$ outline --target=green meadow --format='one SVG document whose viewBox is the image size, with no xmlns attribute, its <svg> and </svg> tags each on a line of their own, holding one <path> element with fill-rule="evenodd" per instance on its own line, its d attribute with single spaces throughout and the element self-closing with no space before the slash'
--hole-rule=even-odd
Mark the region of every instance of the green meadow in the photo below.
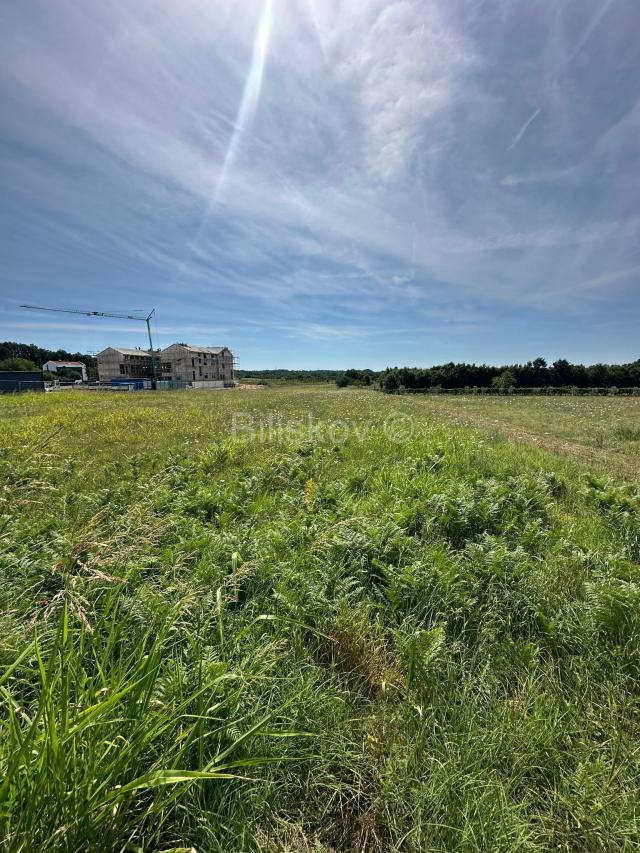
<svg viewBox="0 0 640 853">
<path fill-rule="evenodd" d="M 0 397 L 0 847 L 7 851 L 199 851 L 288 851 L 294 853 L 409 851 L 636 851 L 640 845 L 638 789 L 640 774 L 640 502 L 633 480 L 639 429 L 637 400 L 478 399 L 464 415 L 462 402 L 325 388 L 123 394 L 78 392 Z M 533 438 L 549 434 L 599 451 L 593 460 Z M 501 428 L 508 420 L 527 435 Z"/>
<path fill-rule="evenodd" d="M 508 395 L 483 396 L 477 395 L 443 395 L 431 396 L 431 405 L 437 411 L 451 415 L 466 423 L 499 430 L 505 434 L 524 439 L 577 459 L 591 467 L 599 469 L 606 475 L 615 475 L 636 483 L 640 482 L 640 397 L 606 396 L 580 397 L 575 396 L 539 397 Z"/>
</svg>

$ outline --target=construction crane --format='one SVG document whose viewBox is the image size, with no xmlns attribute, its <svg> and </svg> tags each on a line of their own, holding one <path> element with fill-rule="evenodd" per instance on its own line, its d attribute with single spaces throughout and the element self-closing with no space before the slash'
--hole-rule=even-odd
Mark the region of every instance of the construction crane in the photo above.
<svg viewBox="0 0 640 853">
<path fill-rule="evenodd" d="M 34 310 L 75 314 L 87 316 L 92 316 L 132 320 L 146 323 L 150 349 L 152 369 L 152 386 L 155 391 L 158 379 L 157 372 L 157 364 L 155 352 L 153 347 L 150 322 L 155 313 L 155 307 L 147 316 L 136 316 L 132 314 L 94 311 L 87 311 L 79 309 L 69 309 L 45 307 L 25 304 L 19 307 Z"/>
</svg>

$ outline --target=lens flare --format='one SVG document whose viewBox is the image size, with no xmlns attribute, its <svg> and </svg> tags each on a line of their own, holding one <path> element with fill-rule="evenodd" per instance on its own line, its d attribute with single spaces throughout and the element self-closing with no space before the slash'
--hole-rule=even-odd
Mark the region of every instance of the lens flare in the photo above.
<svg viewBox="0 0 640 853">
<path fill-rule="evenodd" d="M 252 123 L 258 105 L 262 84 L 265 64 L 268 51 L 273 19 L 273 0 L 266 0 L 263 9 L 255 36 L 250 69 L 245 84 L 243 94 L 236 118 L 233 131 L 213 194 L 213 201 L 219 201 L 231 167 L 236 158 L 243 136 Z"/>
</svg>

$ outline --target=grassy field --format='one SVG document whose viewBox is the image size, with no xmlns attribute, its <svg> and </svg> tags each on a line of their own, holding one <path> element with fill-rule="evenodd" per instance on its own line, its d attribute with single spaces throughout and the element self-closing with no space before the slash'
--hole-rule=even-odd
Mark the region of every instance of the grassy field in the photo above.
<svg viewBox="0 0 640 853">
<path fill-rule="evenodd" d="M 373 392 L 285 388 L 254 392 L 94 395 L 82 392 L 0 398 L 0 572 L 0 846 L 6 851 L 292 851 L 633 851 L 638 849 L 640 577 L 640 505 L 633 486 L 590 473 L 582 461 L 500 433 L 490 420 L 508 421 L 533 433 L 542 422 L 553 435 L 587 446 L 599 429 L 630 457 L 636 439 L 616 431 L 636 419 L 638 401 L 549 400 L 488 400 L 483 430 L 456 423 L 455 406 L 473 413 L 477 402 L 427 399 L 382 396 Z"/>
<path fill-rule="evenodd" d="M 459 418 L 462 422 L 495 429 L 512 436 L 537 443 L 553 451 L 567 454 L 605 472 L 640 482 L 640 398 L 607 396 L 592 397 L 460 396 L 442 395 L 428 398 L 435 410 Z"/>
</svg>

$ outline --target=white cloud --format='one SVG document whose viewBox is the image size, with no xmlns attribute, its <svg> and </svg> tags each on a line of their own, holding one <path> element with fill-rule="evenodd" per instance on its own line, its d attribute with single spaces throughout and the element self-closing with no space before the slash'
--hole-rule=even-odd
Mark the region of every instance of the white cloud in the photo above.
<svg viewBox="0 0 640 853">
<path fill-rule="evenodd" d="M 629 266 L 627 254 L 637 238 L 638 220 L 611 178 L 610 196 L 601 189 L 600 204 L 586 209 L 561 187 L 579 178 L 581 186 L 602 180 L 603 168 L 616 169 L 638 127 L 638 104 L 585 134 L 588 103 L 573 111 L 574 91 L 560 74 L 567 59 L 592 46 L 615 12 L 608 2 L 576 35 L 562 32 L 553 9 L 542 4 L 530 13 L 549 36 L 540 49 L 545 62 L 554 60 L 552 96 L 541 105 L 539 56 L 505 40 L 520 6 L 507 3 L 481 14 L 471 5 L 409 0 L 285 0 L 275 3 L 272 41 L 252 124 L 246 123 L 220 202 L 207 207 L 222 170 L 252 55 L 253 41 L 263 2 L 224 0 L 87 5 L 61 0 L 36 22 L 17 10 L 9 20 L 0 67 L 11 84 L 12 109 L 6 111 L 6 127 L 15 145 L 5 153 L 4 190 L 23 199 L 22 226 L 52 253 L 59 242 L 81 258 L 146 273 L 147 288 L 170 285 L 215 298 L 222 285 L 240 300 L 253 300 L 286 314 L 292 328 L 307 336 L 354 334 L 359 324 L 331 325 L 317 315 L 340 306 L 351 315 L 382 317 L 404 300 L 419 312 L 435 293 L 526 307 L 554 292 L 569 305 L 596 267 L 603 276 Z M 546 134 L 527 132 L 543 110 Z M 34 280 L 33 270 L 23 271 L 24 280 Z"/>
<path fill-rule="evenodd" d="M 472 61 L 471 51 L 462 37 L 451 30 L 444 22 L 437 5 L 401 0 L 395 3 L 375 4 L 375 18 L 370 26 L 362 27 L 363 20 L 357 23 L 351 18 L 352 28 L 341 34 L 340 41 L 344 51 L 338 68 L 342 77 L 357 87 L 367 139 L 365 145 L 366 163 L 374 175 L 386 179 L 394 179 L 409 172 L 416 149 L 430 134 L 429 120 L 448 107 L 456 96 L 463 72 Z"/>
</svg>

